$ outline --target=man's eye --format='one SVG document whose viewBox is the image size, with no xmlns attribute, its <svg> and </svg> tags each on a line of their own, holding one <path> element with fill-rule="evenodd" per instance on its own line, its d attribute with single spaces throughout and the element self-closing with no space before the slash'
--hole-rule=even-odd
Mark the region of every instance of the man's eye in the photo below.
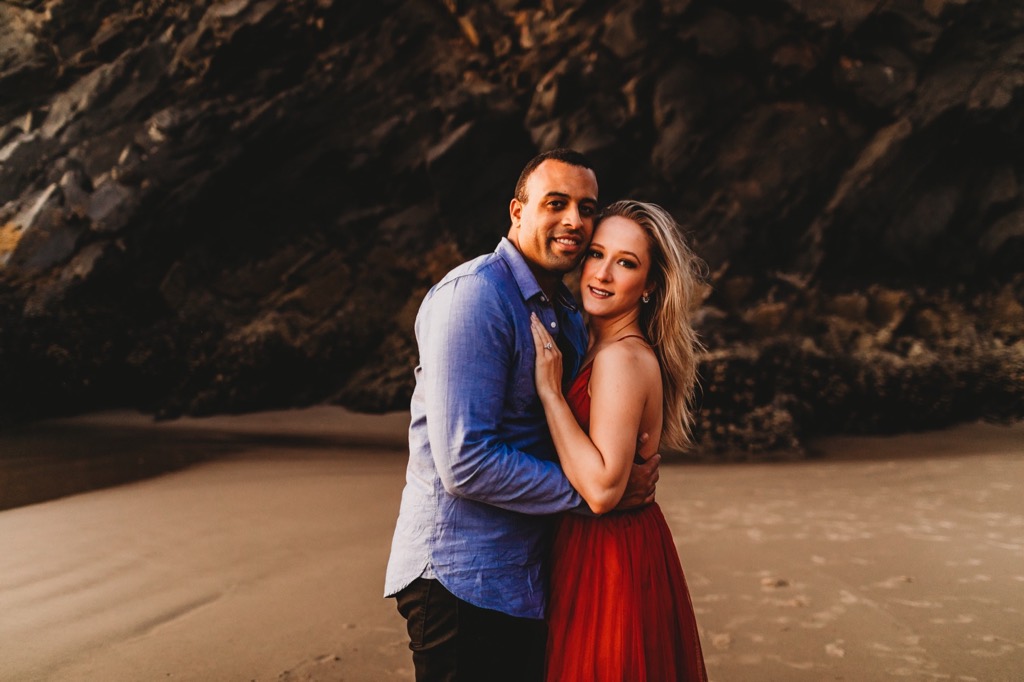
<svg viewBox="0 0 1024 682">
<path fill-rule="evenodd" d="M 596 210 L 592 207 L 588 206 L 582 206 L 580 209 L 580 215 L 586 217 L 592 217 L 596 214 Z"/>
<path fill-rule="evenodd" d="M 565 202 L 563 201 L 551 201 L 548 205 L 555 209 L 559 209 L 559 210 L 565 207 Z"/>
</svg>

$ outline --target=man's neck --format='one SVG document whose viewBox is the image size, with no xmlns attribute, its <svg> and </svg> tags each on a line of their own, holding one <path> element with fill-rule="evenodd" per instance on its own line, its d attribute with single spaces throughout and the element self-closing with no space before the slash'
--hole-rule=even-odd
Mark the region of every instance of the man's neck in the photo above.
<svg viewBox="0 0 1024 682">
<path fill-rule="evenodd" d="M 564 273 L 553 273 L 537 265 L 524 255 L 516 239 L 510 234 L 508 239 L 522 256 L 524 261 L 527 265 L 534 277 L 540 287 L 549 300 L 554 301 L 557 297 Z"/>
<path fill-rule="evenodd" d="M 539 269 L 530 266 L 540 287 L 549 300 L 554 301 L 557 297 L 562 278 L 560 275 L 553 275 L 546 271 L 538 271 Z"/>
</svg>

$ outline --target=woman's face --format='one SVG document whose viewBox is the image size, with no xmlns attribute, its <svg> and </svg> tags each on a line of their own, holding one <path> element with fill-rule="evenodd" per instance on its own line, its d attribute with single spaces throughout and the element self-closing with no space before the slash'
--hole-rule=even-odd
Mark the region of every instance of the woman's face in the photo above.
<svg viewBox="0 0 1024 682">
<path fill-rule="evenodd" d="M 636 310 L 643 292 L 647 289 L 651 265 L 650 245 L 646 233 L 636 222 L 620 216 L 612 216 L 601 221 L 595 232 L 591 244 L 583 262 L 580 285 L 583 306 L 590 315 L 596 317 L 615 317 Z"/>
</svg>

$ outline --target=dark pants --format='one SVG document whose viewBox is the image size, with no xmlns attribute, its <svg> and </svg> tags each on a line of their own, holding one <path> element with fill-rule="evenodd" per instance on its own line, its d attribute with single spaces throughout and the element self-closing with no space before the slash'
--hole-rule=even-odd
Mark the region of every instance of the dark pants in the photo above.
<svg viewBox="0 0 1024 682">
<path fill-rule="evenodd" d="M 546 639 L 546 623 L 542 620 L 520 618 L 474 606 L 454 596 L 437 581 L 420 578 L 396 595 L 399 613 L 406 618 L 417 682 L 460 682 L 493 681 L 526 682 L 543 680 Z"/>
</svg>

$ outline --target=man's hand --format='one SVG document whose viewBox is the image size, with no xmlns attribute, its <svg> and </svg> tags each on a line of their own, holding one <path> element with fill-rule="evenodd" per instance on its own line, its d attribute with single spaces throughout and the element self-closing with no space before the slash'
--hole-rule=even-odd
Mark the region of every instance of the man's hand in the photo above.
<svg viewBox="0 0 1024 682">
<path fill-rule="evenodd" d="M 638 508 L 655 502 L 656 484 L 660 476 L 659 467 L 661 458 L 661 454 L 654 454 L 642 464 L 633 464 L 630 473 L 624 494 L 616 507 L 617 510 L 625 510 Z M 638 441 L 637 453 L 649 438 L 649 434 L 643 433 Z"/>
</svg>

